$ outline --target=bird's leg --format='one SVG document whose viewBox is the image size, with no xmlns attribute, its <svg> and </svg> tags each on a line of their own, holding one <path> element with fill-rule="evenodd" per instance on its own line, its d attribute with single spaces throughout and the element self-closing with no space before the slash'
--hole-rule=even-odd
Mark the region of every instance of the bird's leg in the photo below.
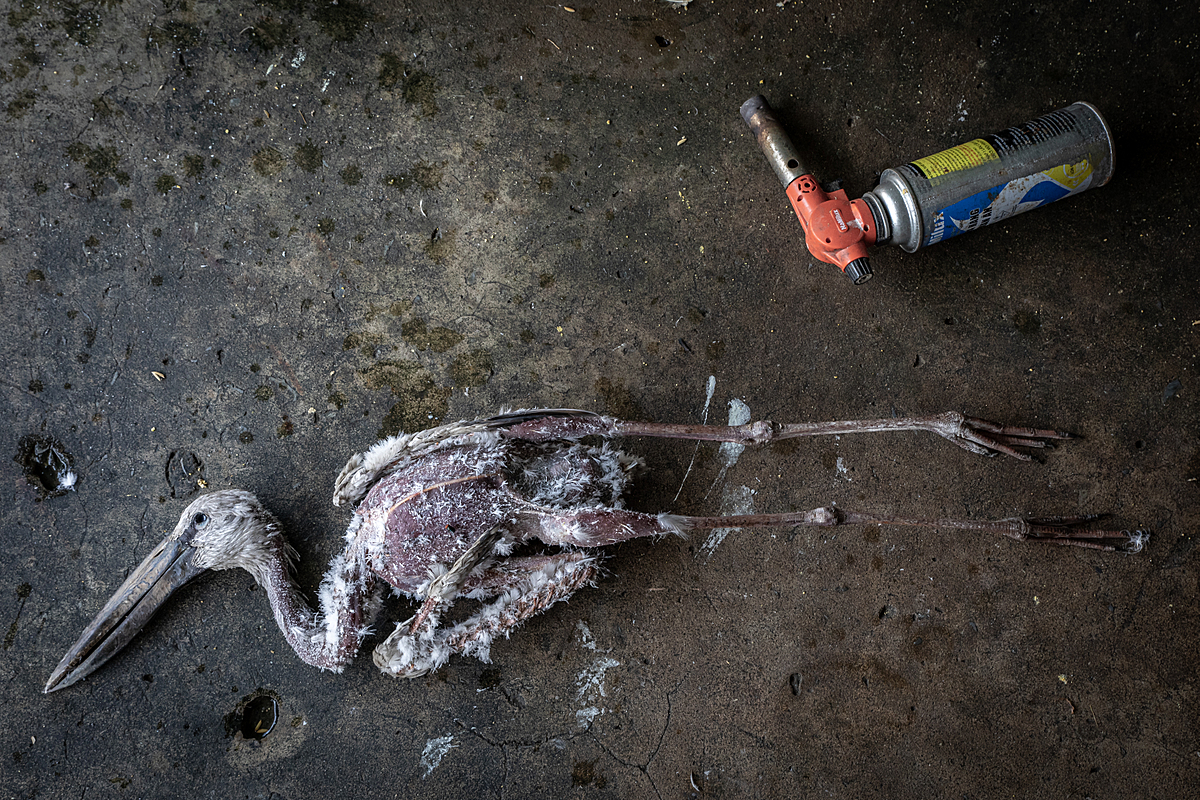
<svg viewBox="0 0 1200 800">
<path fill-rule="evenodd" d="M 374 650 L 374 662 L 385 673 L 398 677 L 416 678 L 438 668 L 453 654 L 473 655 L 488 662 L 491 641 L 499 634 L 506 636 L 527 619 L 543 611 L 558 601 L 566 599 L 583 586 L 591 583 L 598 571 L 597 557 L 578 551 L 571 551 L 545 556 L 507 559 L 502 568 L 489 569 L 467 583 L 476 585 L 481 593 L 501 595 L 471 617 L 449 629 L 437 632 L 430 640 L 419 640 L 409 633 L 404 623 Z"/>
<path fill-rule="evenodd" d="M 1073 438 L 1071 434 L 1054 430 L 1001 425 L 953 412 L 915 417 L 809 423 L 779 424 L 768 421 L 754 422 L 739 426 L 718 426 L 632 422 L 581 413 L 577 416 L 549 416 L 522 422 L 503 431 L 504 436 L 537 441 L 552 439 L 576 439 L 586 435 L 619 436 L 646 436 L 698 440 L 739 442 L 746 445 L 767 443 L 784 439 L 807 436 L 907 430 L 922 430 L 934 433 L 973 453 L 990 456 L 1000 453 L 1022 460 L 1029 460 L 1029 456 L 1014 448 L 1043 448 L 1052 446 L 1052 441 Z"/>
<path fill-rule="evenodd" d="M 1016 518 L 994 521 L 904 518 L 849 511 L 830 507 L 821 507 L 804 512 L 701 517 L 683 516 L 678 518 L 684 526 L 699 529 L 732 528 L 760 526 L 786 526 L 790 525 L 830 527 L 844 525 L 874 524 L 945 528 L 1002 535 L 1020 541 L 1039 542 L 1107 551 L 1140 552 L 1149 535 L 1142 531 L 1095 529 L 1089 525 L 1101 516 Z"/>
<path fill-rule="evenodd" d="M 509 558 L 479 573 L 472 570 L 488 557 L 502 534 L 498 527 L 477 541 L 447 572 L 432 581 L 426 591 L 426 601 L 415 616 L 399 624 L 387 640 L 376 648 L 374 660 L 381 670 L 398 677 L 417 677 L 439 667 L 449 656 L 458 653 L 477 656 L 486 661 L 491 641 L 499 633 L 506 635 L 521 622 L 570 595 L 596 575 L 596 559 L 578 551 L 538 556 Z M 596 547 L 646 536 L 681 535 L 690 526 L 684 517 L 669 514 L 655 515 L 610 508 L 553 509 L 526 502 L 524 514 L 541 524 L 535 536 L 548 544 L 582 547 Z M 479 599 L 500 596 L 476 615 L 445 632 L 436 629 L 441 614 L 462 594 Z"/>
<path fill-rule="evenodd" d="M 1000 453 L 1022 460 L 1030 460 L 1029 456 L 1014 448 L 1043 448 L 1052 446 L 1052 441 L 1073 438 L 1071 434 L 1053 430 L 1000 425 L 954 412 L 906 418 L 786 424 L 778 424 L 767 421 L 754 422 L 739 426 L 676 425 L 613 420 L 613 435 L 648 436 L 700 440 L 729 441 L 747 444 L 762 444 L 790 438 L 822 435 L 911 430 L 922 430 L 934 433 L 973 453 L 990 456 Z"/>
<path fill-rule="evenodd" d="M 622 509 L 599 507 L 575 509 L 551 509 L 530 504 L 526 512 L 537 518 L 540 525 L 535 537 L 548 544 L 582 547 L 601 547 L 643 537 L 660 537 L 668 534 L 683 535 L 688 526 L 680 521 L 688 518 L 670 514 L 649 514 Z"/>
<path fill-rule="evenodd" d="M 496 526 L 480 537 L 463 553 L 449 569 L 431 579 L 425 591 L 419 593 L 425 595 L 425 601 L 418 611 L 408 622 L 400 624 L 402 629 L 407 624 L 408 635 L 423 639 L 431 639 L 441 616 L 453 603 L 454 599 L 460 595 L 464 586 L 475 570 L 491 557 L 496 546 L 505 537 L 505 529 L 501 526 Z"/>
</svg>

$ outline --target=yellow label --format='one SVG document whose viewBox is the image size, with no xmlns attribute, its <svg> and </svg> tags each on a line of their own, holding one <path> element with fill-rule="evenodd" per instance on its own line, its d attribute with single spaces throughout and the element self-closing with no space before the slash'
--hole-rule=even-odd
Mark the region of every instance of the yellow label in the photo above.
<svg viewBox="0 0 1200 800">
<path fill-rule="evenodd" d="M 1081 184 L 1091 176 L 1093 169 L 1088 159 L 1085 158 L 1077 163 L 1061 165 L 1050 170 L 1046 170 L 1043 174 L 1060 184 L 1072 192 L 1078 190 Z"/>
<path fill-rule="evenodd" d="M 999 159 L 995 149 L 984 139 L 976 139 L 930 156 L 919 159 L 911 163 L 921 171 L 935 186 L 941 177 L 951 173 L 976 167 Z"/>
</svg>

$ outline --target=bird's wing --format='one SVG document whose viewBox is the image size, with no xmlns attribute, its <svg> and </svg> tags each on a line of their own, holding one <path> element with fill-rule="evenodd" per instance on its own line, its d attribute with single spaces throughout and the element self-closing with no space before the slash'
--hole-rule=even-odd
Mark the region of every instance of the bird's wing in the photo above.
<svg viewBox="0 0 1200 800">
<path fill-rule="evenodd" d="M 611 420 L 593 412 L 574 409 L 520 409 L 501 413 L 493 417 L 470 421 L 460 421 L 409 434 L 400 434 L 381 440 L 365 452 L 353 454 L 335 481 L 334 506 L 356 506 L 380 479 L 442 449 L 474 442 L 482 443 L 489 437 L 505 436 L 540 441 L 558 439 L 575 439 L 592 434 L 604 434 L 611 426 Z"/>
<path fill-rule="evenodd" d="M 485 424 L 491 429 L 507 428 L 543 418 L 562 418 L 585 419 L 602 418 L 597 413 L 585 410 L 564 408 L 531 408 L 529 409 L 502 410 L 495 416 L 480 420 L 469 424 Z"/>
</svg>

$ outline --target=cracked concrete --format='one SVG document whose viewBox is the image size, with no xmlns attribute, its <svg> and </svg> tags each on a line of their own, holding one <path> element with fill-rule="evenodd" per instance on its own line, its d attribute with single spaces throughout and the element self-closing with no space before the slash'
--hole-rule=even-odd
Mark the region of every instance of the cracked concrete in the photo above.
<svg viewBox="0 0 1200 800">
<path fill-rule="evenodd" d="M 385 3 L 7 0 L 0 26 L 0 100 L 7 132 L 0 234 L 5 471 L 0 533 L 5 798 L 222 796 L 649 797 L 1183 796 L 1200 781 L 1197 718 L 1197 344 L 1200 302 L 1195 266 L 1198 32 L 1191 8 L 1105 1 L 1006 6 L 695 0 L 681 8 L 644 0 L 578 5 Z M 747 488 L 759 512 L 825 506 L 933 517 L 1110 512 L 1117 527 L 1151 531 L 1149 549 L 1134 557 L 1023 545 L 936 530 L 852 528 L 733 531 L 704 559 L 702 536 L 612 547 L 602 580 L 492 647 L 493 664 L 459 658 L 429 677 L 401 683 L 378 675 L 365 653 L 341 676 L 308 669 L 287 648 L 249 575 L 212 574 L 183 589 L 129 649 L 84 683 L 44 697 L 46 676 L 104 601 L 200 491 L 237 486 L 255 492 L 282 520 L 302 557 L 297 581 L 314 590 L 346 524 L 328 496 L 345 458 L 386 434 L 527 405 L 582 407 L 638 420 L 717 421 L 735 399 L 760 419 L 815 421 L 947 411 L 1080 433 L 1037 463 L 981 458 L 919 434 L 794 441 L 746 451 L 726 469 L 717 445 L 626 441 L 651 467 L 628 503 L 638 510 L 714 514 L 726 489 Z M 1117 173 L 1109 186 L 913 254 L 877 249 L 872 282 L 858 288 L 807 255 L 800 226 L 737 110 L 758 92 L 769 98 L 820 176 L 861 195 L 880 170 L 1084 99 L 1100 106 L 1116 136 Z M 59 441 L 79 479 L 71 492 L 46 497 L 19 462 L 24 436 Z M 279 701 L 276 729 L 250 741 L 228 720 L 253 695 Z M 598 711 L 580 728 L 577 677 L 602 657 L 615 661 L 585 705 Z M 410 610 L 390 601 L 381 630 Z"/>
</svg>

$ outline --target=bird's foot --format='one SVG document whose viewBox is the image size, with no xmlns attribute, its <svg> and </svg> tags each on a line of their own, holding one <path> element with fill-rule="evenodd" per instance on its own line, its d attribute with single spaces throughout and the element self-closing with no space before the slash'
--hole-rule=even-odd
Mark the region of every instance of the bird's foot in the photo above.
<svg viewBox="0 0 1200 800">
<path fill-rule="evenodd" d="M 1120 551 L 1133 554 L 1142 550 L 1149 538 L 1149 533 L 1141 530 L 1101 530 L 1090 527 L 1091 523 L 1099 519 L 1104 515 L 1086 515 L 1071 517 L 1058 516 L 1007 520 L 1013 524 L 1011 531 L 1007 531 L 1003 534 L 1018 541 L 1030 541 L 1108 551 Z"/>
<path fill-rule="evenodd" d="M 991 457 L 1000 453 L 1025 461 L 1031 460 L 1030 456 L 1015 449 L 1019 447 L 1040 449 L 1053 447 L 1053 441 L 1075 438 L 1070 434 L 1062 431 L 1015 426 L 1005 426 L 980 419 L 966 416 L 959 412 L 947 412 L 927 418 L 926 429 L 973 453 Z"/>
</svg>

